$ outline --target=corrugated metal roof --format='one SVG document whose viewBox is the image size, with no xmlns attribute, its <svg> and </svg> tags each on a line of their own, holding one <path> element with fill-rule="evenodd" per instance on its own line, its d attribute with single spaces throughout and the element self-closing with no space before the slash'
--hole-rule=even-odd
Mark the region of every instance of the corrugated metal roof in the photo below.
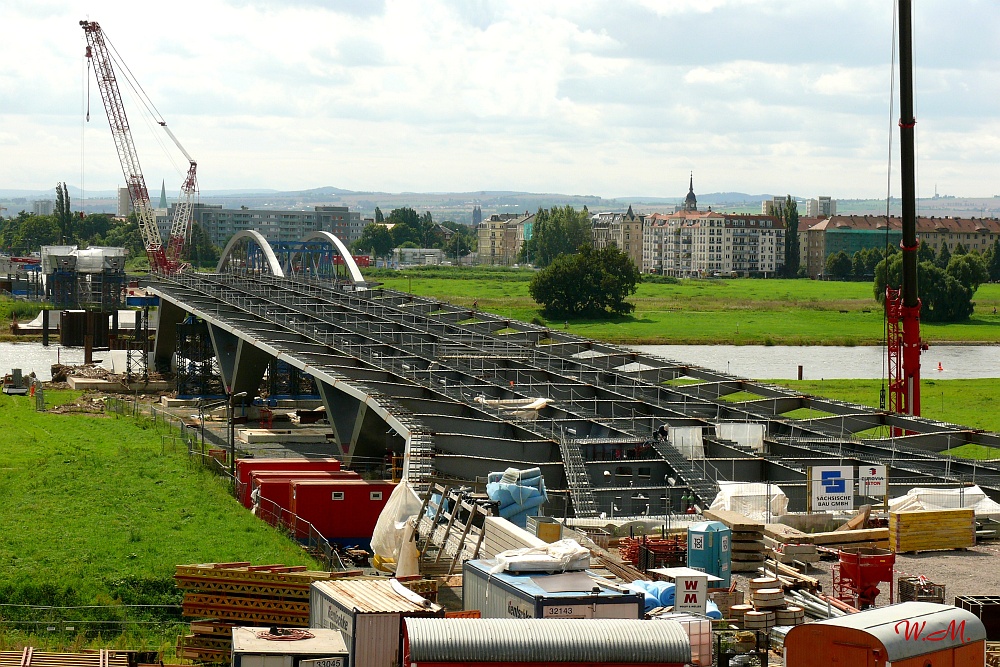
<svg viewBox="0 0 1000 667">
<path fill-rule="evenodd" d="M 970 612 L 953 606 L 924 602 L 905 602 L 900 604 L 876 608 L 799 627 L 816 627 L 820 625 L 831 625 L 862 630 L 878 639 L 887 650 L 886 661 L 893 662 L 986 639 L 986 632 L 982 621 Z"/>
<path fill-rule="evenodd" d="M 405 618 L 411 661 L 470 662 L 615 662 L 688 663 L 691 658 L 690 640 L 681 625 L 674 621 L 617 620 L 605 619 L 476 619 L 454 618 L 439 619 Z"/>
<path fill-rule="evenodd" d="M 335 580 L 316 582 L 311 585 L 325 596 L 335 599 L 343 605 L 364 613 L 395 613 L 428 612 L 428 608 L 415 604 L 393 590 L 388 579 L 380 580 Z"/>
</svg>

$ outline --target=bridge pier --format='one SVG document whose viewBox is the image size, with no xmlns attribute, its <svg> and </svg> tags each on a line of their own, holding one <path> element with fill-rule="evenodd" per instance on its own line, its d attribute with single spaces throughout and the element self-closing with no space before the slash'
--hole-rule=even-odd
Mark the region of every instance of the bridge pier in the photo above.
<svg viewBox="0 0 1000 667">
<path fill-rule="evenodd" d="M 187 315 L 186 311 L 173 302 L 166 300 L 161 300 L 158 314 L 153 354 L 154 369 L 172 369 L 172 363 L 177 344 L 177 325 L 184 321 Z"/>
<path fill-rule="evenodd" d="M 252 399 L 259 394 L 261 382 L 273 356 L 220 327 L 209 324 L 208 329 L 216 355 L 224 385 L 230 394 L 245 392 Z"/>
</svg>

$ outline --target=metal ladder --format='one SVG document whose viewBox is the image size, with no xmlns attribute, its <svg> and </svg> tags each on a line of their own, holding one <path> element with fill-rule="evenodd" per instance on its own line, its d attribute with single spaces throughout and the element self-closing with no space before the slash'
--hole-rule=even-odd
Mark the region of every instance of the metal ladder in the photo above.
<svg viewBox="0 0 1000 667">
<path fill-rule="evenodd" d="M 598 516 L 597 506 L 580 449 L 575 440 L 566 437 L 564 432 L 559 436 L 560 449 L 564 465 L 564 470 L 576 517 L 594 517 Z"/>
</svg>

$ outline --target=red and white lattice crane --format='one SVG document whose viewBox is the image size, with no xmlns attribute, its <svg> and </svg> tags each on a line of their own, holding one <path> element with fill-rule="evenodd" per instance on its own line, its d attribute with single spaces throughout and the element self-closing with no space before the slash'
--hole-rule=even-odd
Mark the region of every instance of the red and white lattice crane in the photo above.
<svg viewBox="0 0 1000 667">
<path fill-rule="evenodd" d="M 123 104 L 106 38 L 99 24 L 91 21 L 80 21 L 87 40 L 86 56 L 92 65 L 110 125 L 133 208 L 137 216 L 151 271 L 169 275 L 181 271 L 185 266 L 181 261 L 181 254 L 190 233 L 191 216 L 197 191 L 197 165 L 160 117 L 155 118 L 190 164 L 181 189 L 181 196 L 175 208 L 165 249 L 157 224 Z M 151 103 L 147 107 L 156 112 Z"/>
</svg>

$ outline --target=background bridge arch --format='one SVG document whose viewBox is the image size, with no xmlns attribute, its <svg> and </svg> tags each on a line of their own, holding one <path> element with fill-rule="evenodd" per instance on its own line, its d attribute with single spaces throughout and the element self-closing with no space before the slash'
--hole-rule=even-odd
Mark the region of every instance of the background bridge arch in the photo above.
<svg viewBox="0 0 1000 667">
<path fill-rule="evenodd" d="M 259 232 L 252 230 L 243 230 L 234 235 L 223 250 L 216 270 L 217 273 L 237 273 L 268 274 L 278 277 L 284 277 L 285 273 L 267 239 Z"/>
</svg>

